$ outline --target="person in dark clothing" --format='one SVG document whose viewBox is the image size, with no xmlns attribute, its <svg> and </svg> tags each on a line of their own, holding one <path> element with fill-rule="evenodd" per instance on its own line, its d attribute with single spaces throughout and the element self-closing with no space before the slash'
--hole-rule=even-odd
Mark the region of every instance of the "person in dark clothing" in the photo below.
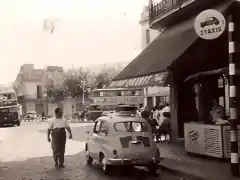
<svg viewBox="0 0 240 180">
<path fill-rule="evenodd" d="M 55 163 L 55 167 L 65 167 L 64 164 L 65 145 L 66 143 L 66 132 L 65 130 L 66 128 L 69 134 L 69 139 L 72 139 L 72 135 L 70 126 L 68 125 L 68 121 L 62 117 L 63 114 L 61 108 L 56 108 L 55 111 L 55 118 L 49 123 L 48 134 L 47 133 L 48 142 L 51 142 L 51 144 L 53 152 L 53 158 Z M 51 141 L 50 135 L 52 136 L 52 140 Z"/>
<path fill-rule="evenodd" d="M 148 124 L 152 126 L 152 123 L 149 117 L 150 117 L 150 112 L 145 109 L 145 111 L 144 109 L 141 113 L 142 118 L 146 120 Z"/>
<path fill-rule="evenodd" d="M 160 124 L 160 130 L 159 128 L 160 134 L 161 134 L 165 136 L 165 141 L 167 138 L 167 136 L 168 134 L 171 141 L 171 134 L 170 119 L 170 113 L 168 112 L 163 112 L 163 120 Z"/>
<path fill-rule="evenodd" d="M 42 113 L 42 120 L 46 119 L 45 118 L 45 115 L 43 111 Z"/>
<path fill-rule="evenodd" d="M 150 125 L 152 129 L 152 133 L 154 134 L 155 130 L 155 125 L 154 121 L 151 120 L 150 115 L 151 111 L 150 113 L 146 108 L 145 110 L 141 112 L 141 114 L 142 118 L 146 120 L 146 122 Z"/>
</svg>

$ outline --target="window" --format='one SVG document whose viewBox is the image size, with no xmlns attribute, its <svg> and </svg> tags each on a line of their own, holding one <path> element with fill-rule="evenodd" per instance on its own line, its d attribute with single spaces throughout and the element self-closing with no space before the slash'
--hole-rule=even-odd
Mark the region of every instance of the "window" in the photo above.
<svg viewBox="0 0 240 180">
<path fill-rule="evenodd" d="M 95 124 L 93 133 L 98 134 L 100 130 L 100 121 L 96 121 Z"/>
<path fill-rule="evenodd" d="M 108 127 L 106 122 L 102 122 L 101 124 L 101 128 L 99 134 L 102 136 L 107 136 L 108 132 Z"/>
<path fill-rule="evenodd" d="M 146 31 L 146 44 L 149 44 L 150 42 L 150 32 L 148 28 Z"/>
<path fill-rule="evenodd" d="M 42 87 L 38 85 L 37 88 L 37 98 L 41 98 L 42 94 Z"/>
<path fill-rule="evenodd" d="M 117 132 L 121 133 L 130 132 L 148 132 L 148 128 L 146 124 L 142 122 L 135 122 L 131 121 L 133 122 L 122 122 L 116 123 L 115 122 L 114 127 L 116 131 Z"/>
</svg>

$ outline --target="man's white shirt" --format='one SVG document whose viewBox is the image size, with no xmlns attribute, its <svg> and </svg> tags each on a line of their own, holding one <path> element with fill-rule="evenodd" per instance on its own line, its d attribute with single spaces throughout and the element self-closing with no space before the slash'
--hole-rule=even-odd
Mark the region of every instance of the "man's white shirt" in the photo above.
<svg viewBox="0 0 240 180">
<path fill-rule="evenodd" d="M 69 125 L 67 119 L 63 118 L 58 119 L 60 118 L 54 118 L 54 119 L 49 121 L 49 129 L 61 128 L 65 128 L 69 127 Z"/>
</svg>

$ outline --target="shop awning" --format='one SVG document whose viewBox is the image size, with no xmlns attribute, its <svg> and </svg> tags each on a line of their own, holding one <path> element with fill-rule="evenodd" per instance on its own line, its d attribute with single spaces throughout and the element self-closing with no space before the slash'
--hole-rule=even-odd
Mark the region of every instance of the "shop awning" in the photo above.
<svg viewBox="0 0 240 180">
<path fill-rule="evenodd" d="M 223 74 L 227 76 L 229 73 L 229 68 L 227 67 L 225 68 L 223 68 L 210 71 L 206 71 L 197 73 L 193 75 L 191 75 L 185 79 L 185 82 L 191 80 L 196 80 L 202 77 L 204 77 L 214 75 L 221 75 Z M 240 75 L 238 74 L 240 74 L 240 70 L 238 69 L 236 69 L 236 74 Z"/>
<path fill-rule="evenodd" d="M 194 19 L 189 21 L 182 24 L 172 28 L 164 31 L 151 43 L 147 47 L 130 63 L 115 77 L 115 80 L 120 80 L 150 75 L 159 73 L 167 71 L 168 66 L 179 57 L 195 42 L 198 37 L 193 28 L 193 23 Z"/>
<path fill-rule="evenodd" d="M 138 85 L 132 82 L 143 82 L 145 83 L 138 83 L 145 87 L 148 83 L 148 78 L 152 77 L 154 74 L 158 74 L 165 73 L 165 79 L 167 79 L 167 74 L 168 68 L 171 64 L 182 56 L 193 44 L 198 38 L 193 27 L 194 22 L 195 18 L 194 18 L 186 22 L 171 28 L 164 31 L 151 43 L 130 63 L 116 76 L 112 84 L 112 87 L 116 86 L 117 87 L 127 87 L 127 85 L 132 86 L 133 84 Z M 222 4 L 215 9 L 221 12 L 225 12 L 230 5 L 233 1 L 229 1 Z M 137 79 L 141 79 L 137 81 Z"/>
<path fill-rule="evenodd" d="M 139 88 L 153 86 L 157 86 L 155 85 L 161 86 L 165 86 L 165 84 L 167 77 L 168 73 L 167 72 L 163 72 L 161 73 L 145 76 L 139 77 L 122 80 L 116 80 L 111 83 L 109 87 L 112 88 L 124 87 L 129 88 Z"/>
</svg>

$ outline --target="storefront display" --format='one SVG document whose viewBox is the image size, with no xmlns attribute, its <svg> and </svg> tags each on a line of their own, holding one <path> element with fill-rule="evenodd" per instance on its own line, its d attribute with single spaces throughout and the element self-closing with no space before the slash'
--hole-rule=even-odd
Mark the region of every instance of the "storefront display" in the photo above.
<svg viewBox="0 0 240 180">
<path fill-rule="evenodd" d="M 220 158 L 230 158 L 230 126 L 228 114 L 229 110 L 229 96 L 226 90 L 230 88 L 227 80 L 228 68 L 223 68 L 217 70 L 202 72 L 191 76 L 186 79 L 186 81 L 192 81 L 193 86 L 195 93 L 195 103 L 198 110 L 198 115 L 199 119 L 192 122 L 185 123 L 184 126 L 185 150 L 188 152 L 197 154 L 210 156 Z M 240 125 L 238 127 L 239 138 L 240 136 Z M 214 102 L 215 100 L 215 104 L 208 104 Z M 240 138 L 239 139 L 240 144 Z"/>
</svg>

